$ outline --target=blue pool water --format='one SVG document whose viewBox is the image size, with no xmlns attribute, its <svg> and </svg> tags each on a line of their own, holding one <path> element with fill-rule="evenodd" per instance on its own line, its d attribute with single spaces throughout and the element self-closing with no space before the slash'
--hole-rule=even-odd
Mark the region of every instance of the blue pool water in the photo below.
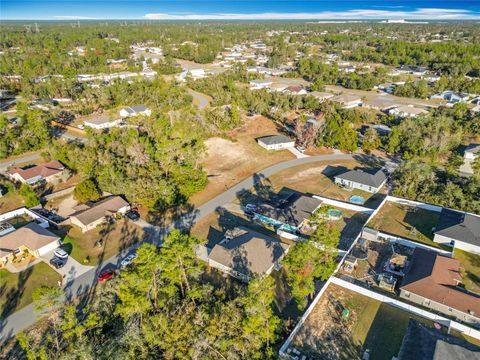
<svg viewBox="0 0 480 360">
<path fill-rule="evenodd" d="M 365 199 L 361 196 L 356 195 L 352 195 L 349 200 L 350 202 L 354 204 L 358 204 L 361 205 L 365 203 Z"/>
<path fill-rule="evenodd" d="M 342 211 L 341 211 L 337 209 L 329 209 L 327 212 L 328 217 L 331 219 L 339 219 L 341 218 L 343 214 Z"/>
</svg>

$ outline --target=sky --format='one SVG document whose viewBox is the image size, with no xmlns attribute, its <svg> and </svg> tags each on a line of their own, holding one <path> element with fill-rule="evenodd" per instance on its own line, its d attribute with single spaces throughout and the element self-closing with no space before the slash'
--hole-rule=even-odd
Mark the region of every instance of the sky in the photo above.
<svg viewBox="0 0 480 360">
<path fill-rule="evenodd" d="M 288 19 L 292 20 L 311 19 L 333 20 L 350 19 L 389 19 L 480 20 L 480 0 L 443 0 L 431 1 L 373 0 L 368 1 L 354 0 L 265 0 L 261 1 L 253 0 L 234 1 L 222 0 L 195 1 L 172 0 L 168 1 L 152 0 L 140 0 L 134 1 L 118 0 L 114 1 L 72 0 L 0 0 L 0 20 L 54 20 L 121 19 L 190 20 L 263 20 Z"/>
</svg>

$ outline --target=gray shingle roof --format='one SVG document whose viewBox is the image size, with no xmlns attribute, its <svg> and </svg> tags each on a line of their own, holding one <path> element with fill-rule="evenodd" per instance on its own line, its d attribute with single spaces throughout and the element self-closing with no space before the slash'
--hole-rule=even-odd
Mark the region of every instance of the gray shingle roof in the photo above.
<svg viewBox="0 0 480 360">
<path fill-rule="evenodd" d="M 124 199 L 119 196 L 110 196 L 95 203 L 90 206 L 71 215 L 71 217 L 77 218 L 83 225 L 88 225 L 105 217 L 112 215 L 116 213 L 121 209 L 129 205 Z"/>
<path fill-rule="evenodd" d="M 379 170 L 375 169 L 369 170 L 351 170 L 339 175 L 335 176 L 335 178 L 351 181 L 365 185 L 377 188 L 382 185 L 387 178 L 384 172 L 380 168 Z"/>
<path fill-rule="evenodd" d="M 480 246 L 480 216 L 477 216 L 461 212 L 443 208 L 436 228 L 435 233 L 449 238 L 468 243 L 473 245 Z"/>
<path fill-rule="evenodd" d="M 242 234 L 226 242 L 215 245 L 209 255 L 210 259 L 249 277 L 255 274 L 263 274 L 268 270 L 285 254 L 289 247 L 289 245 L 281 242 L 278 240 L 246 228 L 241 229 L 246 231 Z"/>
<path fill-rule="evenodd" d="M 441 332 L 432 328 L 428 328 L 414 319 L 410 319 L 406 335 L 405 336 L 397 360 L 478 360 L 480 357 L 480 348 L 461 339 Z"/>
<path fill-rule="evenodd" d="M 257 139 L 258 142 L 261 142 L 265 144 L 266 145 L 270 145 L 286 143 L 294 141 L 292 139 L 284 135 L 270 135 L 272 136 L 268 136 L 262 137 Z"/>
<path fill-rule="evenodd" d="M 262 205 L 257 208 L 256 212 L 260 214 L 293 226 L 299 226 L 304 220 L 308 219 L 315 210 L 321 205 L 322 201 L 318 199 L 298 193 L 294 193 L 277 206 L 274 206 L 266 204 Z"/>
</svg>

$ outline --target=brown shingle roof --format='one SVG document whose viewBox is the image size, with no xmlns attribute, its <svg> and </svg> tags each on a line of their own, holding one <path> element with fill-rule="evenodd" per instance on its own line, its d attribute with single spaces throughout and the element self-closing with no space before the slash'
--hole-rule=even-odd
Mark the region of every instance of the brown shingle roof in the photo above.
<svg viewBox="0 0 480 360">
<path fill-rule="evenodd" d="M 411 265 L 402 283 L 401 289 L 405 290 L 436 302 L 458 310 L 465 313 L 474 312 L 476 316 L 480 316 L 480 296 L 465 291 L 457 287 L 462 278 L 459 269 L 461 264 L 458 260 L 439 255 L 435 252 L 422 249 L 416 248 L 413 255 Z"/>
<path fill-rule="evenodd" d="M 94 222 L 103 218 L 103 217 L 112 215 L 118 212 L 122 208 L 129 205 L 128 202 L 119 196 L 111 196 L 89 206 L 89 208 L 74 213 L 71 217 L 74 217 L 80 221 L 83 225 L 88 225 Z"/>
<path fill-rule="evenodd" d="M 11 253 L 16 249 L 23 245 L 29 248 L 30 250 L 35 251 L 50 243 L 59 239 L 59 237 L 37 224 L 32 222 L 4 236 L 0 237 L 0 257 L 3 257 Z"/>
<path fill-rule="evenodd" d="M 48 177 L 54 175 L 60 172 L 65 169 L 64 165 L 56 160 L 54 160 L 47 163 L 39 165 L 27 169 L 15 168 L 11 169 L 6 173 L 13 174 L 17 173 L 26 181 L 37 176 Z"/>
<path fill-rule="evenodd" d="M 289 245 L 281 242 L 278 240 L 248 229 L 243 229 L 244 233 L 228 241 L 227 243 L 215 245 L 209 255 L 210 259 L 225 266 L 229 267 L 238 272 L 250 276 L 257 274 L 262 275 L 269 269 L 287 252 Z"/>
</svg>

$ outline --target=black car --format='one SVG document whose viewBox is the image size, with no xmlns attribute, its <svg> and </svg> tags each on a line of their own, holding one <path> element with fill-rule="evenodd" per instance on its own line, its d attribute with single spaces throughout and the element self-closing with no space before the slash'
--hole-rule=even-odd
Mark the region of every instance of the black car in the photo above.
<svg viewBox="0 0 480 360">
<path fill-rule="evenodd" d="M 65 257 L 65 259 L 57 258 L 59 257 L 55 257 L 50 260 L 50 264 L 56 268 L 57 269 L 61 268 L 66 264 L 67 260 Z"/>
<path fill-rule="evenodd" d="M 140 216 L 138 212 L 134 211 L 128 211 L 125 216 L 129 219 L 133 221 L 136 221 L 140 219 Z"/>
</svg>

